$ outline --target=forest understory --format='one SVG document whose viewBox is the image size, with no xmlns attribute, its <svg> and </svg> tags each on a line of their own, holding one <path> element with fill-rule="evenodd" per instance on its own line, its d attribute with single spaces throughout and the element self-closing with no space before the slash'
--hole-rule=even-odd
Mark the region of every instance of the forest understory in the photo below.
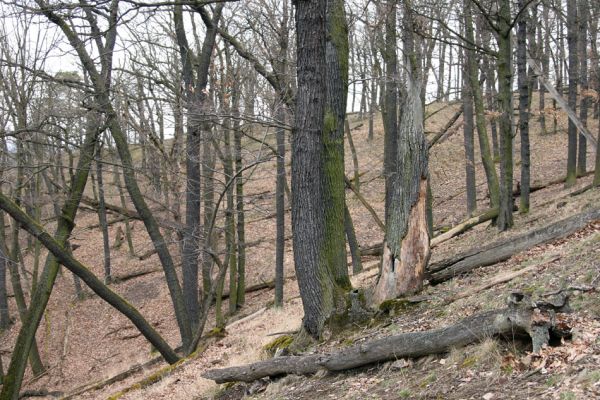
<svg viewBox="0 0 600 400">
<path fill-rule="evenodd" d="M 481 342 L 435 355 L 375 364 L 340 373 L 319 373 L 310 377 L 289 376 L 246 384 L 218 385 L 200 376 L 208 369 L 245 364 L 269 357 L 263 347 L 278 337 L 298 330 L 302 317 L 302 306 L 294 273 L 291 240 L 286 247 L 284 308 L 272 308 L 273 290 L 269 288 L 248 293 L 244 307 L 229 318 L 224 332 L 213 332 L 189 358 L 171 368 L 161 360 L 150 362 L 158 356 L 134 326 L 87 289 L 83 300 L 76 299 L 71 273 L 62 271 L 37 334 L 38 346 L 48 371 L 33 380 L 28 370 L 22 395 L 51 398 L 194 399 L 216 398 L 221 399 L 342 399 L 506 399 L 591 399 L 600 397 L 600 297 L 595 289 L 600 283 L 600 220 L 596 220 L 567 236 L 520 252 L 507 260 L 462 274 L 438 285 L 426 285 L 419 298 L 378 321 L 327 338 L 310 352 L 323 353 L 399 333 L 421 331 L 447 326 L 475 313 L 502 308 L 509 293 L 517 291 L 536 297 L 563 289 L 570 290 L 572 313 L 565 314 L 565 323 L 572 327 L 572 337 L 532 355 L 530 343 L 510 338 L 483 337 Z M 558 183 L 532 193 L 530 213 L 515 213 L 515 228 L 501 233 L 487 221 L 433 248 L 430 264 L 498 240 L 507 240 L 593 208 L 600 204 L 599 189 L 579 190 L 591 184 L 592 176 L 579 178 L 575 187 L 567 189 Z M 128 254 L 126 245 L 112 251 L 113 288 L 137 308 L 172 346 L 179 346 L 176 324 L 156 254 L 141 260 Z M 274 205 L 275 161 L 256 166 L 246 186 L 247 218 L 247 286 L 273 281 L 275 257 L 275 220 L 272 216 Z M 464 151 L 462 139 L 462 118 L 458 119 L 446 139 L 431 148 L 429 166 L 433 197 L 434 227 L 451 227 L 466 219 L 464 181 Z M 366 122 L 354 113 L 349 117 L 359 163 L 361 193 L 382 219 L 384 206 L 383 149 L 383 130 L 380 118 L 376 118 L 374 140 L 368 142 Z M 530 124 L 532 184 L 550 182 L 565 174 L 567 145 L 566 116 L 559 112 L 559 133 L 540 135 L 535 113 Z M 97 227 L 97 214 L 84 206 L 78 215 L 70 244 L 78 246 L 73 254 L 98 275 L 102 275 L 102 233 Z M 382 243 L 383 233 L 353 192 L 346 190 L 347 201 L 361 247 L 366 248 Z M 427 108 L 426 132 L 439 132 L 459 107 L 456 103 L 434 103 Z M 364 271 L 351 277 L 353 287 L 371 287 L 376 279 L 379 256 L 363 256 Z M 140 221 L 132 221 L 135 254 L 142 255 L 153 247 Z M 17 321 L 0 338 L 0 356 L 6 366 L 20 326 Z M 482 164 L 476 163 L 478 211 L 489 207 Z M 346 142 L 346 176 L 352 176 L 354 170 L 350 150 Z M 113 240 L 123 226 L 120 221 L 109 226 L 109 237 Z M 525 272 L 501 284 L 493 281 L 527 267 Z M 118 193 L 107 191 L 107 203 L 118 204 Z M 517 135 L 515 180 L 519 179 L 518 139 Z M 590 131 L 597 132 L 597 120 L 590 119 Z M 593 149 L 588 149 L 588 165 L 593 165 Z M 12 315 L 16 313 L 13 296 L 9 298 Z M 25 252 L 24 263 L 30 263 L 32 255 Z M 207 327 L 215 326 L 212 314 Z"/>
</svg>

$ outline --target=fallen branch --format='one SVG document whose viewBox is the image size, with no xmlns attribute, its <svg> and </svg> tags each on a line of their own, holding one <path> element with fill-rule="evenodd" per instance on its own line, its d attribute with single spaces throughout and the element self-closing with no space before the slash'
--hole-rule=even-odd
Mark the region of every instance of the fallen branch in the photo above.
<svg viewBox="0 0 600 400">
<path fill-rule="evenodd" d="M 428 148 L 431 149 L 436 143 L 442 139 L 442 138 L 458 119 L 463 112 L 465 106 L 461 104 L 460 108 L 457 111 L 450 119 L 442 129 L 442 130 L 435 135 L 428 144 Z"/>
<path fill-rule="evenodd" d="M 372 207 L 360 193 L 348 178 L 344 176 L 345 183 L 347 187 L 351 189 L 359 200 L 365 207 L 370 213 L 377 224 L 381 229 L 381 230 L 385 232 L 385 226 L 375 211 Z"/>
<path fill-rule="evenodd" d="M 564 237 L 586 226 L 589 222 L 600 218 L 600 209 L 596 208 L 564 219 L 518 236 L 495 242 L 486 246 L 475 248 L 445 260 L 430 264 L 428 271 L 430 283 L 437 284 L 446 281 L 459 274 L 471 271 L 476 268 L 494 264 L 506 260 L 515 254 L 541 244 Z"/>
<path fill-rule="evenodd" d="M 480 224 L 494 219 L 498 214 L 498 209 L 490 209 L 485 212 L 477 216 L 470 218 L 451 228 L 447 231 L 433 238 L 430 243 L 430 247 L 434 247 Z M 378 256 L 382 255 L 382 243 L 381 243 L 360 249 L 362 256 Z"/>
<path fill-rule="evenodd" d="M 471 218 L 461 223 L 450 229 L 446 232 L 433 238 L 430 243 L 430 247 L 434 247 L 464 232 L 475 226 L 493 219 L 498 215 L 498 208 L 487 210 L 487 211 L 477 216 Z"/>
<path fill-rule="evenodd" d="M 106 203 L 105 206 L 107 210 L 121 215 L 129 218 L 138 220 L 142 220 L 141 216 L 140 216 L 136 210 L 132 210 L 108 203 Z M 155 217 L 157 222 L 160 227 L 170 229 L 177 231 L 181 231 L 185 230 L 185 226 L 183 224 L 172 221 L 160 219 Z M 82 203 L 86 204 L 96 210 L 98 209 L 98 201 L 94 199 L 84 195 L 81 199 Z"/>
<path fill-rule="evenodd" d="M 446 352 L 453 348 L 464 346 L 494 336 L 505 336 L 512 338 L 517 333 L 528 334 L 532 341 L 534 353 L 538 351 L 549 341 L 550 336 L 562 336 L 563 330 L 555 329 L 554 312 L 564 312 L 568 307 L 568 296 L 564 295 L 554 301 L 542 302 L 532 302 L 529 297 L 520 293 L 513 293 L 508 297 L 508 308 L 476 314 L 448 327 L 428 331 L 404 333 L 355 345 L 330 354 L 316 354 L 301 356 L 284 356 L 243 366 L 209 370 L 203 373 L 203 377 L 221 383 L 236 381 L 250 382 L 268 376 L 277 376 L 285 374 L 296 374 L 300 375 L 313 374 L 322 369 L 333 371 L 341 371 L 379 362 L 408 357 L 415 357 Z"/>
<path fill-rule="evenodd" d="M 112 276 L 113 280 L 114 283 L 124 282 L 128 280 L 143 276 L 157 272 L 159 272 L 163 271 L 162 268 L 148 268 L 150 269 L 146 269 L 135 271 L 131 273 L 119 275 L 114 275 Z"/>
</svg>

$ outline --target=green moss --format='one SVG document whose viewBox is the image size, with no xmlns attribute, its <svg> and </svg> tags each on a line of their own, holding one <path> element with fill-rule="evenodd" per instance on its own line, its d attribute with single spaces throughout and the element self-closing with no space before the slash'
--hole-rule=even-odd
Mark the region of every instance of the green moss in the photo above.
<svg viewBox="0 0 600 400">
<path fill-rule="evenodd" d="M 406 399 L 412 397 L 412 392 L 410 389 L 404 388 L 406 389 L 402 389 L 398 392 L 398 396 L 401 398 Z"/>
<path fill-rule="evenodd" d="M 276 338 L 270 342 L 263 346 L 263 350 L 272 357 L 279 349 L 288 349 L 293 342 L 294 338 L 290 335 L 284 335 Z"/>
<path fill-rule="evenodd" d="M 227 336 L 227 331 L 222 327 L 216 327 L 212 329 L 206 334 L 206 338 L 223 338 Z"/>
</svg>

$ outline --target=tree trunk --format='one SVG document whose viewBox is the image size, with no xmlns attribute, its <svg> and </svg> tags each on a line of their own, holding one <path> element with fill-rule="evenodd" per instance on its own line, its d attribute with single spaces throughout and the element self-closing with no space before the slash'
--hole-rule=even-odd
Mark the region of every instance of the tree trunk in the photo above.
<svg viewBox="0 0 600 400">
<path fill-rule="evenodd" d="M 351 287 L 348 272 L 344 220 L 345 196 L 344 137 L 346 114 L 349 46 L 348 39 L 348 26 L 346 20 L 343 0 L 328 0 L 326 19 L 327 41 L 325 47 L 326 82 L 325 109 L 323 131 L 323 173 L 322 178 L 324 215 L 325 219 L 324 256 L 335 282 L 340 288 L 347 289 Z"/>
<path fill-rule="evenodd" d="M 568 59 L 569 69 L 568 74 L 569 78 L 568 97 L 568 105 L 576 113 L 577 99 L 577 88 L 579 81 L 578 75 L 579 71 L 578 52 L 578 32 L 579 34 L 577 11 L 577 0 L 567 0 L 567 37 L 569 54 Z M 565 183 L 565 187 L 571 187 L 575 184 L 577 173 L 576 169 L 577 157 L 577 128 L 573 122 L 569 119 L 568 128 L 568 142 L 567 165 L 567 179 Z"/>
<path fill-rule="evenodd" d="M 111 271 L 110 248 L 108 228 L 106 215 L 105 200 L 103 177 L 102 145 L 100 143 L 96 156 L 96 168 L 98 184 L 98 215 L 100 227 L 102 231 L 103 241 L 104 269 L 104 280 L 107 284 L 111 282 Z"/>
<path fill-rule="evenodd" d="M 397 66 L 396 5 L 396 0 L 391 0 L 386 3 L 385 20 L 385 47 L 383 53 L 386 71 L 385 80 L 386 81 L 384 102 L 382 110 L 384 131 L 384 167 L 385 189 L 385 206 L 384 221 L 387 226 L 390 215 L 392 188 L 395 178 L 397 158 L 398 138 L 398 118 L 397 114 L 398 104 L 398 90 L 397 86 L 398 76 Z"/>
<path fill-rule="evenodd" d="M 534 352 L 539 352 L 543 347 L 548 345 L 549 339 L 563 337 L 565 330 L 556 323 L 555 314 L 569 311 L 568 296 L 561 294 L 549 300 L 544 299 L 534 301 L 528 296 L 517 292 L 510 295 L 507 301 L 509 307 L 502 309 L 489 311 L 473 315 L 447 327 L 419 332 L 402 333 L 361 343 L 332 353 L 277 357 L 269 360 L 261 361 L 249 365 L 210 370 L 203 373 L 204 378 L 211 379 L 218 383 L 237 381 L 251 382 L 266 376 L 279 376 L 283 374 L 295 374 L 300 375 L 313 374 L 322 369 L 333 371 L 340 371 L 407 357 L 413 358 L 431 354 L 445 353 L 453 349 L 496 336 L 514 337 L 523 334 L 531 338 Z"/>
<path fill-rule="evenodd" d="M 430 256 L 429 233 L 426 214 L 428 169 L 428 147 L 423 131 L 423 107 L 421 99 L 421 73 L 417 55 L 422 46 L 415 44 L 415 38 L 412 12 L 409 5 L 405 3 L 404 12 L 406 29 L 404 43 L 405 63 L 407 67 L 406 88 L 406 96 L 397 143 L 397 156 L 391 193 L 382 264 L 381 273 L 374 290 L 373 303 L 379 304 L 388 299 L 392 299 L 404 294 L 418 292 L 422 287 L 424 272 Z"/>
<path fill-rule="evenodd" d="M 520 150 L 521 156 L 521 180 L 520 184 L 521 190 L 519 212 L 526 213 L 529 211 L 530 199 L 530 155 L 529 132 L 529 95 L 530 91 L 529 82 L 529 78 L 527 72 L 527 56 L 526 52 L 527 40 L 527 10 L 521 13 L 517 29 L 517 64 L 518 76 L 519 98 L 519 128 L 521 140 L 521 146 Z M 523 9 L 525 5 L 523 0 L 519 0 L 518 5 L 519 10 Z"/>
<path fill-rule="evenodd" d="M 499 91 L 498 97 L 501 115 L 500 120 L 500 153 L 501 157 L 500 172 L 499 214 L 497 221 L 498 228 L 502 231 L 506 230 L 513 226 L 513 198 L 512 194 L 513 186 L 513 116 L 512 93 L 512 60 L 511 23 L 512 19 L 509 0 L 501 0 L 499 7 L 498 29 L 496 37 L 498 42 L 498 69 Z"/>
<path fill-rule="evenodd" d="M 579 33 L 578 38 L 580 68 L 579 81 L 581 90 L 580 97 L 580 114 L 579 118 L 582 124 L 587 128 L 587 123 L 589 103 L 590 98 L 586 96 L 589 88 L 588 83 L 588 70 L 587 37 L 588 33 L 587 29 L 589 16 L 589 5 L 587 0 L 578 0 Z M 587 141 L 585 136 L 580 132 L 578 136 L 578 149 L 577 172 L 577 176 L 581 176 L 585 174 L 587 169 Z"/>
<path fill-rule="evenodd" d="M 352 268 L 353 274 L 361 272 L 363 268 L 361 259 L 360 248 L 357 240 L 355 231 L 352 219 L 349 211 L 347 205 L 345 205 L 345 218 L 344 223 L 346 236 L 350 250 L 351 254 L 353 270 Z"/>
<path fill-rule="evenodd" d="M 465 162 L 466 185 L 467 201 L 467 213 L 470 218 L 477 207 L 476 198 L 475 166 L 474 149 L 473 109 L 473 101 L 472 92 L 470 86 L 470 79 L 465 79 L 462 92 L 463 100 L 463 128 L 464 140 Z M 464 66 L 465 72 L 468 76 L 468 60 L 469 56 L 467 56 L 467 60 Z"/>
<path fill-rule="evenodd" d="M 481 156 L 485 172 L 490 198 L 491 208 L 497 207 L 499 202 L 499 185 L 496 171 L 490 148 L 486 125 L 485 112 L 482 93 L 478 77 L 478 67 L 474 49 L 469 46 L 466 50 L 467 78 L 469 82 L 468 86 L 473 99 L 475 109 L 476 123 Z M 473 30 L 473 23 L 470 9 L 471 0 L 465 0 L 465 36 L 468 42 L 475 44 L 475 36 Z"/>
<path fill-rule="evenodd" d="M 294 242 L 294 258 L 296 273 L 304 310 L 303 330 L 311 336 L 316 338 L 321 336 L 326 321 L 334 310 L 338 289 L 327 262 L 329 249 L 324 246 L 326 226 L 323 205 L 324 194 L 322 180 L 325 174 L 323 157 L 324 139 L 323 135 L 326 110 L 326 82 L 325 47 L 327 38 L 326 29 L 326 17 L 327 5 L 325 0 L 307 0 L 296 3 L 297 71 L 298 84 L 292 148 L 292 227 Z"/>
<path fill-rule="evenodd" d="M 276 194 L 276 249 L 275 272 L 275 307 L 283 307 L 284 271 L 285 232 L 285 210 L 284 189 L 286 177 L 285 164 L 285 130 L 282 128 L 277 128 L 276 135 L 278 156 L 277 161 Z M 285 122 L 285 111 L 282 106 L 279 106 L 276 119 L 281 122 Z"/>
</svg>

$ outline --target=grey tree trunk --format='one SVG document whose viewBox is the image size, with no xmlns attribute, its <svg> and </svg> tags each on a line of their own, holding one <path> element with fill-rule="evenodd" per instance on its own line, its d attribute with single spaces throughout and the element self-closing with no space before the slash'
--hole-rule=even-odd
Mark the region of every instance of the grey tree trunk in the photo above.
<svg viewBox="0 0 600 400">
<path fill-rule="evenodd" d="M 106 284 L 110 283 L 112 279 L 111 274 L 110 246 L 107 220 L 106 216 L 105 199 L 103 177 L 102 144 L 99 144 L 96 156 L 96 172 L 98 183 L 98 215 L 100 227 L 102 231 L 103 243 L 104 267 L 104 280 Z"/>
<path fill-rule="evenodd" d="M 587 92 L 589 88 L 588 81 L 588 63 L 587 44 L 589 12 L 589 4 L 587 0 L 578 0 L 578 11 L 579 29 L 578 40 L 579 52 L 578 56 L 580 63 L 580 68 L 579 81 L 581 92 L 580 99 L 580 119 L 582 124 L 587 128 L 588 111 L 590 100 L 587 96 Z M 577 176 L 581 176 L 585 175 L 587 168 L 587 141 L 585 136 L 581 133 L 578 134 L 578 149 L 577 172 Z"/>
<path fill-rule="evenodd" d="M 478 63 L 476 58 L 475 51 L 472 47 L 475 42 L 475 38 L 471 13 L 471 0 L 466 0 L 464 4 L 465 10 L 465 38 L 469 42 L 468 47 L 465 51 L 466 55 L 467 73 L 465 79 L 469 81 L 469 86 L 475 109 L 476 125 L 482 161 L 484 167 L 490 199 L 490 204 L 491 208 L 497 208 L 499 201 L 499 184 L 495 166 L 490 147 L 486 126 L 486 122 L 483 96 L 478 77 L 479 73 Z"/>
<path fill-rule="evenodd" d="M 476 198 L 475 162 L 474 149 L 473 105 L 473 98 L 469 79 L 464 79 L 462 93 L 463 101 L 463 129 L 464 139 L 465 161 L 466 186 L 467 202 L 467 213 L 470 218 L 477 207 Z M 464 74 L 468 75 L 469 54 L 467 55 L 464 67 Z"/>
<path fill-rule="evenodd" d="M 519 97 L 519 128 L 521 140 L 521 146 L 520 150 L 521 156 L 521 164 L 520 201 L 519 212 L 526 213 L 529 211 L 530 197 L 530 154 L 529 131 L 529 95 L 530 91 L 529 78 L 527 72 L 527 17 L 528 13 L 526 11 L 521 13 L 517 28 L 517 62 Z M 518 5 L 519 10 L 523 9 L 525 5 L 523 0 L 519 0 Z"/>
<path fill-rule="evenodd" d="M 317 337 L 321 335 L 326 320 L 334 308 L 334 299 L 336 286 L 326 261 L 325 234 L 325 218 L 322 201 L 324 197 L 322 184 L 323 170 L 323 133 L 326 101 L 325 82 L 326 69 L 325 62 L 326 28 L 326 0 L 307 0 L 296 3 L 297 76 L 298 84 L 296 103 L 295 121 L 292 142 L 292 225 L 295 268 L 304 309 L 303 328 L 310 336 Z"/>
<path fill-rule="evenodd" d="M 398 90 L 397 86 L 398 76 L 397 58 L 396 13 L 396 4 L 395 0 L 391 0 L 386 3 L 385 22 L 385 46 L 382 52 L 385 64 L 385 82 L 386 80 L 384 103 L 382 108 L 382 112 L 384 129 L 384 167 L 385 189 L 385 223 L 387 227 L 391 205 L 392 187 L 395 178 L 397 158 L 398 138 L 398 118 L 397 114 L 398 104 Z"/>
<path fill-rule="evenodd" d="M 276 249 L 275 272 L 275 306 L 280 308 L 283 304 L 284 276 L 285 227 L 285 210 L 284 189 L 286 176 L 285 165 L 285 130 L 282 128 L 277 128 L 276 135 L 278 156 L 277 161 L 276 196 Z M 285 122 L 285 111 L 281 105 L 278 110 L 276 119 L 281 122 Z"/>
<path fill-rule="evenodd" d="M 499 212 L 497 223 L 498 228 L 502 231 L 506 230 L 513 226 L 513 198 L 512 194 L 513 180 L 513 134 L 512 73 L 511 13 L 509 0 L 501 0 L 499 7 L 499 13 L 496 36 L 498 44 L 498 70 L 499 92 L 498 96 L 501 115 L 500 120 L 500 154 L 501 158 L 500 171 L 500 183 Z"/>
<path fill-rule="evenodd" d="M 567 38 L 569 54 L 568 59 L 568 74 L 569 78 L 568 95 L 568 104 L 571 109 L 576 112 L 577 100 L 577 87 L 579 82 L 578 41 L 579 28 L 578 28 L 577 5 L 577 0 L 567 0 Z M 577 172 L 576 168 L 577 158 L 577 128 L 573 122 L 569 119 L 568 128 L 567 172 L 567 178 L 565 182 L 565 187 L 572 187 L 576 182 Z"/>
<path fill-rule="evenodd" d="M 352 262 L 352 269 L 354 275 L 362 271 L 363 268 L 361 259 L 360 248 L 357 240 L 355 231 L 352 219 L 349 211 L 347 205 L 345 205 L 345 218 L 344 223 L 346 236 L 350 250 L 351 254 Z"/>
<path fill-rule="evenodd" d="M 345 130 L 348 74 L 348 57 L 349 53 L 348 32 L 343 0 L 328 0 L 326 18 L 327 39 L 325 54 L 326 73 L 325 80 L 326 90 L 323 135 L 323 172 L 322 170 L 323 204 L 325 219 L 325 232 L 324 243 L 326 262 L 336 283 L 340 288 L 347 289 L 351 287 L 348 272 L 345 233 L 344 226 L 345 217 L 344 213 L 345 201 L 344 134 Z"/>
<path fill-rule="evenodd" d="M 404 48 L 406 72 L 406 97 L 399 129 L 396 156 L 396 168 L 393 178 L 384 246 L 381 272 L 373 293 L 373 303 L 378 304 L 401 295 L 418 291 L 422 288 L 424 273 L 430 254 L 429 233 L 427 221 L 428 146 L 423 131 L 423 105 L 421 99 L 421 69 L 418 54 L 422 47 L 416 41 L 415 27 L 410 3 L 404 2 Z"/>
</svg>

